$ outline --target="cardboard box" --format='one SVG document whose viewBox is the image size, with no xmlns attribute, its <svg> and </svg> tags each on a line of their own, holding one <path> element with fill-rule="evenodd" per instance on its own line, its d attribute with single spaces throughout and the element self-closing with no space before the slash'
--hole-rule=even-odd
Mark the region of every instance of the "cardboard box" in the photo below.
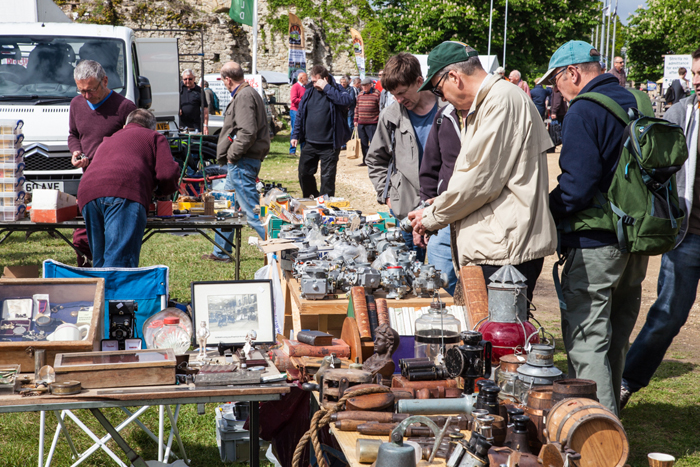
<svg viewBox="0 0 700 467">
<path fill-rule="evenodd" d="M 32 207 L 30 213 L 32 222 L 39 223 L 58 223 L 73 219 L 78 216 L 78 210 L 77 201 L 75 197 L 57 190 L 37 189 L 32 192 Z"/>
<path fill-rule="evenodd" d="M 39 265 L 25 265 L 21 266 L 5 266 L 2 278 L 5 279 L 37 278 L 39 278 Z"/>
</svg>

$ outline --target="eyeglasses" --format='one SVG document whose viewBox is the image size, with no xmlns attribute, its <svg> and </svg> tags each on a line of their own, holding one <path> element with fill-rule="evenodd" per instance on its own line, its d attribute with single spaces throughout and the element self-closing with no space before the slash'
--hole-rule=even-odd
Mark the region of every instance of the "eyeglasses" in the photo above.
<svg viewBox="0 0 700 467">
<path fill-rule="evenodd" d="M 557 84 L 558 77 L 566 71 L 568 67 L 564 67 L 561 71 L 558 72 L 548 81 L 552 84 L 556 86 Z"/>
<path fill-rule="evenodd" d="M 89 89 L 79 89 L 78 88 L 77 93 L 82 95 L 89 94 L 94 94 L 101 88 L 101 84 L 98 84 L 95 88 Z"/>
<path fill-rule="evenodd" d="M 444 98 L 444 95 L 441 89 L 439 89 L 439 88 L 441 84 L 449 74 L 449 70 L 441 76 L 439 80 L 436 84 L 431 91 L 433 94 L 440 98 Z"/>
</svg>

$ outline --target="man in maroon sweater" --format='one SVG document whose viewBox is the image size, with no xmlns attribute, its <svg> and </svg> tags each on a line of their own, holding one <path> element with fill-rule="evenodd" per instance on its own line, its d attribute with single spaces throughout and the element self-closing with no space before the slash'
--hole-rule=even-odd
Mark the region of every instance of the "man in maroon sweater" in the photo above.
<svg viewBox="0 0 700 467">
<path fill-rule="evenodd" d="M 86 222 L 88 237 L 95 267 L 138 267 L 142 239 L 146 224 L 147 211 L 154 189 L 158 195 L 168 196 L 177 190 L 179 172 L 178 165 L 173 159 L 167 139 L 156 131 L 156 119 L 148 110 L 138 109 L 129 114 L 125 127 L 103 141 L 93 156 L 90 168 L 83 176 L 78 190 L 78 203 Z"/>
<path fill-rule="evenodd" d="M 69 131 L 68 144 L 69 150 L 72 154 L 72 164 L 76 167 L 86 170 L 103 138 L 111 135 L 123 127 L 129 113 L 136 109 L 134 103 L 108 88 L 108 79 L 104 70 L 99 63 L 91 60 L 83 60 L 75 67 L 74 76 L 79 95 L 72 99 L 69 112 Z M 92 258 L 85 229 L 74 229 L 73 242 L 76 247 L 83 255 L 78 254 L 78 267 L 89 266 L 89 262 L 84 260 Z"/>
<path fill-rule="evenodd" d="M 367 152 L 376 131 L 380 111 L 379 106 L 380 96 L 380 92 L 376 90 L 370 78 L 365 78 L 361 83 L 361 91 L 356 99 L 356 104 L 354 116 L 354 124 L 358 131 L 358 134 L 361 140 L 361 144 L 363 159 L 361 166 L 365 166 Z"/>
</svg>

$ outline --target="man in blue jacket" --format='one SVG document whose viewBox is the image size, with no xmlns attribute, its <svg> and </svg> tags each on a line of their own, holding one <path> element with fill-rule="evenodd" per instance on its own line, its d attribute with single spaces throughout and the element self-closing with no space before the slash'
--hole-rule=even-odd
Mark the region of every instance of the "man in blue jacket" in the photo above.
<svg viewBox="0 0 700 467">
<path fill-rule="evenodd" d="M 561 310 L 563 339 L 568 356 L 569 377 L 596 380 L 598 400 L 617 415 L 621 381 L 629 339 L 638 315 L 641 298 L 641 285 L 646 273 L 648 257 L 620 252 L 615 232 L 603 230 L 582 230 L 574 232 L 561 231 L 560 248 L 566 259 L 562 274 L 561 289 L 563 300 Z M 586 100 L 578 100 L 572 104 L 563 123 L 559 184 L 550 194 L 550 209 L 556 222 L 575 219 L 578 213 L 594 205 L 596 193 L 607 193 L 618 161 L 625 125 L 612 114 L 596 103 Z M 597 92 L 611 98 L 625 110 L 637 106 L 634 95 L 620 86 L 617 78 L 601 71 L 599 51 L 584 41 L 570 41 L 559 48 L 551 58 L 548 71 L 541 81 L 556 86 L 567 101 L 587 92 Z"/>
<path fill-rule="evenodd" d="M 347 120 L 348 108 L 356 103 L 354 94 L 345 91 L 338 85 L 325 67 L 316 64 L 310 72 L 311 82 L 301 100 L 290 143 L 295 147 L 301 143 L 305 143 L 301 153 L 298 168 L 300 186 L 304 197 L 317 197 L 321 195 L 335 196 L 336 169 L 341 148 L 350 139 L 351 133 Z M 321 191 L 318 190 L 315 178 L 319 160 L 321 164 Z"/>
</svg>

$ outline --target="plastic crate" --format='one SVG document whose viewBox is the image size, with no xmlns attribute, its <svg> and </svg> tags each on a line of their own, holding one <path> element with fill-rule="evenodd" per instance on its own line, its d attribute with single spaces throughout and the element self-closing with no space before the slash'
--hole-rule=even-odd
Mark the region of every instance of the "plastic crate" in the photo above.
<svg viewBox="0 0 700 467">
<path fill-rule="evenodd" d="M 0 149 L 17 149 L 21 148 L 24 137 L 22 134 L 17 135 L 13 134 L 0 134 Z"/>
<path fill-rule="evenodd" d="M 7 163 L 18 164 L 24 162 L 24 149 L 21 148 L 17 149 L 4 149 L 0 148 L 0 163 L 6 164 Z"/>
<path fill-rule="evenodd" d="M 16 193 L 23 191 L 23 187 L 26 179 L 22 176 L 18 177 L 0 178 L 0 192 L 5 193 L 11 192 Z"/>
<path fill-rule="evenodd" d="M 4 178 L 23 177 L 23 171 L 26 165 L 22 162 L 17 163 L 0 163 L 0 178 Z"/>
<path fill-rule="evenodd" d="M 0 206 L 7 207 L 14 207 L 25 204 L 25 199 L 26 195 L 24 191 L 18 191 L 14 192 L 4 192 L 0 193 Z"/>
<path fill-rule="evenodd" d="M 216 421 L 216 437 L 222 462 L 239 462 L 246 461 L 250 458 L 249 431 L 228 429 L 221 419 Z"/>
<path fill-rule="evenodd" d="M 0 135 L 17 135 L 21 134 L 21 131 L 24 123 L 22 120 L 10 119 L 0 119 Z"/>
<path fill-rule="evenodd" d="M 0 207 L 0 221 L 4 221 L 6 222 L 11 221 L 15 221 L 20 220 L 24 218 L 26 213 L 26 206 L 22 204 L 15 207 Z"/>
</svg>

